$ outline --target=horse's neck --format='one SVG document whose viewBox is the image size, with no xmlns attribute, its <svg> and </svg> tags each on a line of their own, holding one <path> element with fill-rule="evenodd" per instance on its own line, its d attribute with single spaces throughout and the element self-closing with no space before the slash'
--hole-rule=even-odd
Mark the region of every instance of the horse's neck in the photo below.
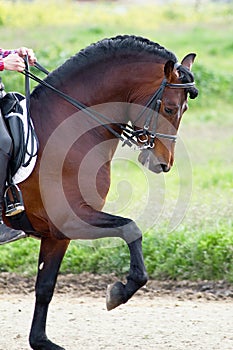
<svg viewBox="0 0 233 350">
<path fill-rule="evenodd" d="M 81 120 L 86 129 L 98 126 L 102 123 L 127 123 L 129 117 L 127 113 L 127 103 L 131 102 L 139 103 L 144 100 L 155 91 L 156 81 L 161 74 L 158 68 L 158 65 L 153 62 L 134 62 L 120 61 L 116 64 L 110 62 L 107 64 L 101 64 L 97 67 L 93 67 L 83 72 L 77 72 L 77 74 L 64 74 L 63 78 L 59 77 L 56 81 L 55 87 L 80 102 L 101 114 L 107 117 L 107 119 L 99 118 L 101 123 L 81 112 L 73 106 L 65 102 L 53 92 L 47 90 L 32 101 L 32 113 L 36 119 L 35 122 L 47 135 L 62 122 L 70 119 L 73 114 L 78 112 L 76 119 Z M 104 130 L 103 137 L 109 137 Z"/>
<path fill-rule="evenodd" d="M 84 103 L 89 106 L 109 102 L 132 102 L 134 92 L 142 89 L 145 94 L 153 92 L 157 80 L 163 77 L 163 73 L 161 69 L 162 65 L 154 62 L 150 57 L 149 61 L 146 55 L 145 60 L 137 61 L 137 58 L 131 57 L 128 59 L 124 57 L 101 62 L 97 65 L 91 67 L 83 72 L 73 73 L 68 79 L 64 76 L 63 82 L 61 78 L 62 85 L 68 89 L 70 94 Z M 76 75 L 78 79 L 74 79 Z"/>
</svg>

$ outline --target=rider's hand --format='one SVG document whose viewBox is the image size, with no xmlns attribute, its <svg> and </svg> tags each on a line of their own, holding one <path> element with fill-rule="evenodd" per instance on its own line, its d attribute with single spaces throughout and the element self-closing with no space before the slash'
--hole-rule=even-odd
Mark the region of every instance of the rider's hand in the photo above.
<svg viewBox="0 0 233 350">
<path fill-rule="evenodd" d="M 13 53 L 11 54 L 10 54 L 4 58 L 3 59 L 4 65 L 4 69 L 7 70 L 22 72 L 25 68 L 25 64 L 23 58 L 18 55 L 19 54 Z"/>
<path fill-rule="evenodd" d="M 22 47 L 15 50 L 15 52 L 22 58 L 24 58 L 27 54 L 28 56 L 28 58 L 29 64 L 33 66 L 35 64 L 36 60 L 35 54 L 34 53 L 32 49 L 29 49 L 25 47 Z"/>
</svg>

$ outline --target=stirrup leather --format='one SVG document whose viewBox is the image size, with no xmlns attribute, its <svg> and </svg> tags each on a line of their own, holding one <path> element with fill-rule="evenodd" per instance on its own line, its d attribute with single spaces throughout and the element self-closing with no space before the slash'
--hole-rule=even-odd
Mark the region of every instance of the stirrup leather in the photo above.
<svg viewBox="0 0 233 350">
<path fill-rule="evenodd" d="M 13 216 L 18 214 L 24 211 L 25 210 L 24 205 L 22 194 L 18 186 L 14 184 L 12 184 L 6 188 L 4 195 L 5 212 L 5 216 Z"/>
</svg>

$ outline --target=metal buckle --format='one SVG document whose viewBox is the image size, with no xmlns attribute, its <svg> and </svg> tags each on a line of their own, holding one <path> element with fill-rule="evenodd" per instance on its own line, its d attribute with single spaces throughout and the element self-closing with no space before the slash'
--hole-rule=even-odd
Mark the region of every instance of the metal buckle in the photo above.
<svg viewBox="0 0 233 350">
<path fill-rule="evenodd" d="M 138 142 L 143 143 L 143 144 L 147 143 L 149 139 L 148 135 L 142 132 L 143 133 L 138 134 L 137 137 Z"/>
</svg>

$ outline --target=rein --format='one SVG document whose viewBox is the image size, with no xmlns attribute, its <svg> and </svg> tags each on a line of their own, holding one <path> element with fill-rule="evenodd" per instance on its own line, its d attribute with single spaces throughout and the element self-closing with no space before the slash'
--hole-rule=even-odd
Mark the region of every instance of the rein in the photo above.
<svg viewBox="0 0 233 350">
<path fill-rule="evenodd" d="M 25 143 L 25 151 L 29 158 L 22 165 L 22 167 L 27 167 L 30 163 L 33 157 L 35 157 L 39 148 L 39 141 L 35 132 L 30 116 L 30 82 L 28 77 L 26 75 L 25 80 L 25 94 L 26 102 L 27 122 L 28 128 Z M 27 70 L 29 69 L 28 56 L 26 56 L 24 60 L 25 62 L 25 66 Z M 36 143 L 36 147 L 35 148 L 34 143 L 34 139 Z M 28 150 L 29 144 L 30 142 L 30 151 Z"/>
<path fill-rule="evenodd" d="M 113 134 L 118 139 L 123 142 L 122 147 L 126 145 L 130 147 L 134 145 L 136 149 L 140 150 L 145 149 L 151 149 L 155 147 L 155 138 L 161 138 L 168 139 L 174 142 L 176 141 L 177 137 L 176 135 L 165 134 L 156 132 L 158 118 L 164 91 L 166 87 L 187 89 L 194 86 L 195 82 L 180 84 L 169 84 L 165 78 L 158 89 L 144 107 L 137 117 L 133 125 L 117 123 L 113 124 L 117 126 L 122 130 L 122 134 L 113 129 L 110 125 L 104 123 L 101 119 L 111 124 L 113 123 L 109 118 L 85 105 L 77 100 L 64 93 L 40 78 L 34 74 L 30 72 L 28 63 L 26 65 L 26 69 L 22 72 L 25 76 L 25 81 L 29 80 L 29 78 L 48 88 L 78 109 L 84 112 Z M 146 113 L 145 122 L 143 129 L 135 130 L 135 123 L 145 115 Z M 49 73 L 46 69 L 37 62 L 36 61 L 35 67 L 39 70 L 48 75 Z M 26 88 L 26 97 L 27 105 L 29 107 L 30 93 L 28 86 L 29 83 L 25 83 Z M 149 129 L 154 114 L 155 112 L 151 132 Z M 29 109 L 27 106 L 27 111 L 29 114 Z M 144 145 L 139 145 L 140 142 Z"/>
</svg>

